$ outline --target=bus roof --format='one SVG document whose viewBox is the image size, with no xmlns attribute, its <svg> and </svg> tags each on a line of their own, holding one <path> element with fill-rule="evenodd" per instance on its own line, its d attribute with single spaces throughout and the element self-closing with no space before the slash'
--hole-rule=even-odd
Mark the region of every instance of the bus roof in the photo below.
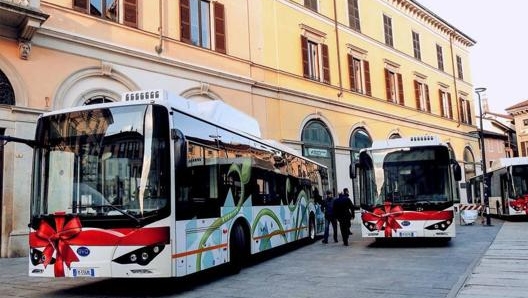
<svg viewBox="0 0 528 298">
<path fill-rule="evenodd" d="M 170 93 L 163 89 L 152 89 L 150 90 L 144 90 L 127 92 L 123 93 L 120 102 L 104 103 L 82 106 L 61 109 L 44 113 L 40 116 L 46 116 L 68 112 L 89 110 L 100 107 L 119 106 L 137 104 L 149 104 L 156 103 L 191 115 L 204 120 L 232 130 L 248 137 L 253 137 L 253 140 L 276 149 L 286 152 L 326 168 L 326 166 L 303 156 L 299 151 L 275 140 L 267 139 L 262 139 L 259 123 L 256 119 L 241 111 L 219 100 L 215 100 L 200 102 L 193 101 L 177 95 Z"/>
<path fill-rule="evenodd" d="M 286 152 L 316 164 L 322 167 L 327 168 L 326 166 L 303 156 L 300 152 L 280 142 L 270 139 L 262 139 L 259 123 L 256 119 L 245 113 L 219 100 L 215 100 L 200 102 L 193 101 L 177 95 L 171 94 L 162 89 L 157 89 L 153 90 L 146 90 L 127 92 L 122 94 L 122 101 L 139 101 L 144 100 L 149 101 L 156 100 L 168 102 L 169 106 L 177 110 L 190 114 L 199 118 L 222 126 L 254 138 L 253 140 L 276 149 Z"/>
<path fill-rule="evenodd" d="M 494 160 L 490 169 L 490 171 L 496 170 L 502 168 L 509 166 L 520 165 L 528 165 L 528 157 L 513 157 L 509 158 L 499 158 L 498 160 Z"/>
<path fill-rule="evenodd" d="M 427 135 L 422 136 L 414 136 L 406 138 L 401 138 L 382 140 L 378 140 L 373 142 L 371 147 L 367 149 L 369 150 L 387 149 L 394 148 L 417 147 L 422 146 L 429 146 L 444 145 L 437 136 Z"/>
<path fill-rule="evenodd" d="M 215 100 L 199 102 L 193 101 L 170 93 L 162 89 L 157 89 L 153 90 L 144 90 L 128 92 L 122 94 L 122 101 L 155 100 L 167 100 L 170 106 L 176 109 L 196 116 L 229 128 L 235 129 L 260 138 L 261 136 L 260 127 L 257 120 L 245 113 L 231 106 L 220 100 Z"/>
</svg>

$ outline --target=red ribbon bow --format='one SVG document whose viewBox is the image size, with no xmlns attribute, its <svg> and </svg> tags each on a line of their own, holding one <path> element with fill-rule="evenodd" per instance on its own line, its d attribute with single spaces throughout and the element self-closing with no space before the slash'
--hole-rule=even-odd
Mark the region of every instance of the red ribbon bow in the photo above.
<svg viewBox="0 0 528 298">
<path fill-rule="evenodd" d="M 510 202 L 510 206 L 516 210 L 517 211 L 525 211 L 526 214 L 528 214 L 528 196 L 522 196 Z"/>
<path fill-rule="evenodd" d="M 78 262 L 79 260 L 77 256 L 70 246 L 69 240 L 77 236 L 81 231 L 81 223 L 78 217 L 74 217 L 66 223 L 66 219 L 64 214 L 55 214 L 55 222 L 56 230 L 45 221 L 43 219 L 36 233 L 36 236 L 48 242 L 43 252 L 44 258 L 43 263 L 45 267 L 51 262 L 53 254 L 56 251 L 54 270 L 56 277 L 65 277 L 64 268 L 64 262 L 69 270 L 71 262 Z"/>
<path fill-rule="evenodd" d="M 398 229 L 402 228 L 400 224 L 396 221 L 396 217 L 403 214 L 404 209 L 400 206 L 394 206 L 389 202 L 385 201 L 384 208 L 378 208 L 373 211 L 373 213 L 378 219 L 376 223 L 376 227 L 380 232 L 384 227 L 385 237 L 392 237 L 392 230 L 396 231 Z"/>
</svg>

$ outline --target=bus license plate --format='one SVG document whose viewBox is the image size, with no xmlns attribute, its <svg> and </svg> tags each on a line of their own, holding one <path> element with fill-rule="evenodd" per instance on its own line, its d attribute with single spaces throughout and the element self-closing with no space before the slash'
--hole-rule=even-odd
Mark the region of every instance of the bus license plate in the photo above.
<svg viewBox="0 0 528 298">
<path fill-rule="evenodd" d="M 95 269 L 93 268 L 74 268 L 72 269 L 73 275 L 73 277 L 94 277 L 95 275 Z"/>
<path fill-rule="evenodd" d="M 399 236 L 402 237 L 416 237 L 417 233 L 414 231 L 401 231 L 400 233 L 399 231 Z"/>
</svg>

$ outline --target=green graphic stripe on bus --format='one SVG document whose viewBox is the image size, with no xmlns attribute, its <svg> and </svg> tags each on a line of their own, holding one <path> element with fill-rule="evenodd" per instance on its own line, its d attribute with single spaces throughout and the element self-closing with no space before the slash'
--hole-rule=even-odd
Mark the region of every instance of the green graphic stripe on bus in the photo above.
<svg viewBox="0 0 528 298">
<path fill-rule="evenodd" d="M 241 194 L 235 209 L 232 211 L 214 221 L 204 234 L 201 239 L 199 243 L 198 247 L 204 247 L 207 241 L 214 231 L 227 222 L 232 219 L 237 215 L 241 208 L 244 201 L 245 193 L 245 186 L 249 181 L 251 173 L 251 159 L 247 159 L 243 161 L 241 166 L 238 164 L 233 164 L 231 165 L 227 174 L 228 176 L 233 172 L 237 173 L 240 178 L 241 182 Z M 196 261 L 196 270 L 201 271 L 202 253 L 201 249 L 197 256 Z"/>
<path fill-rule="evenodd" d="M 260 221 L 260 219 L 264 216 L 268 216 L 273 219 L 273 221 L 277 224 L 278 228 L 278 230 L 267 234 L 254 237 L 254 239 L 258 239 L 262 237 L 267 237 L 268 241 L 272 237 L 270 236 L 279 235 L 283 234 L 282 235 L 284 239 L 285 243 L 288 242 L 284 228 L 281 223 L 280 220 L 272 210 L 268 209 L 262 209 L 256 216 L 251 229 L 252 231 L 252 235 L 254 235 L 256 230 L 257 230 L 257 225 Z M 271 248 L 271 244 L 268 245 L 264 248 Z"/>
<path fill-rule="evenodd" d="M 254 240 L 259 240 L 267 238 L 270 238 L 277 235 L 285 235 L 289 233 L 293 232 L 297 230 L 302 230 L 307 228 L 307 226 L 300 226 L 302 227 L 283 230 L 277 230 L 273 232 L 256 237 L 253 237 Z M 285 238 L 287 237 L 282 237 Z"/>
<path fill-rule="evenodd" d="M 302 227 L 305 219 L 306 211 L 308 204 L 307 196 L 304 190 L 301 190 L 298 196 L 298 200 L 297 216 L 295 217 L 297 220 L 295 225 L 297 228 Z M 300 236 L 300 229 L 297 229 L 295 233 L 294 240 L 298 240 Z M 302 204 L 303 201 L 306 204 Z M 303 209 L 301 213 L 301 208 L 303 208 Z"/>
</svg>

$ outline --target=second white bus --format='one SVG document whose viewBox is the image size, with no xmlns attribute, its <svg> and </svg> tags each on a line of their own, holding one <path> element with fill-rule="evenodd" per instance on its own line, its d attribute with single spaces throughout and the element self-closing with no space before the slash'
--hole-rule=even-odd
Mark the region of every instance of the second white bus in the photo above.
<svg viewBox="0 0 528 298">
<path fill-rule="evenodd" d="M 458 198 L 457 182 L 461 177 L 461 170 L 459 165 L 452 156 L 451 150 L 435 136 L 421 136 L 415 137 L 375 141 L 370 148 L 365 148 L 360 151 L 358 162 L 352 170 L 352 177 L 358 169 L 360 195 L 362 230 L 362 236 L 376 238 L 411 237 L 422 237 L 441 238 L 448 240 L 455 236 L 454 210 L 453 205 Z"/>
</svg>

